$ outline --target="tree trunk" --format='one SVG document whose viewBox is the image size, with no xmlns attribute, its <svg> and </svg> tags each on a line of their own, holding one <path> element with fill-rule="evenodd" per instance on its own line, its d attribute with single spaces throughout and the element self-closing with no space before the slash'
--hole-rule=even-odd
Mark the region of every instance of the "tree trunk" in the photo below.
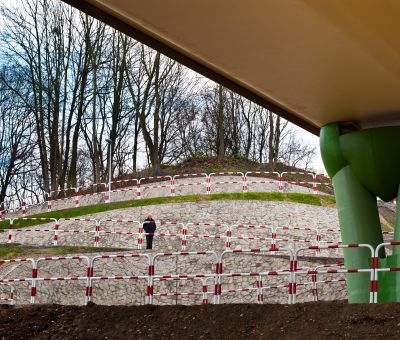
<svg viewBox="0 0 400 340">
<path fill-rule="evenodd" d="M 223 89 L 222 85 L 219 85 L 218 92 L 218 98 L 219 102 L 218 102 L 217 131 L 217 144 L 218 142 L 217 148 L 217 152 L 218 160 L 223 160 L 225 155 L 224 136 L 224 106 Z"/>
<path fill-rule="evenodd" d="M 148 76 L 148 84 L 147 84 L 143 99 L 142 107 L 140 115 L 140 127 L 142 131 L 145 142 L 149 153 L 150 159 L 152 166 L 152 171 L 154 176 L 158 176 L 161 172 L 160 167 L 160 162 L 158 152 L 158 145 L 156 146 L 154 141 L 153 141 L 149 132 L 146 125 L 146 104 L 148 100 L 153 77 L 155 78 L 154 82 L 155 86 L 155 92 L 156 100 L 155 111 L 154 116 L 158 115 L 160 107 L 159 108 L 160 103 L 159 98 L 157 101 L 158 92 L 159 90 L 158 85 L 159 79 L 160 57 L 160 53 L 157 53 L 154 62 L 151 73 Z M 157 133 L 158 135 L 158 126 L 154 128 L 154 140 L 158 141 L 158 137 L 156 138 Z M 154 122 L 158 124 L 158 119 L 154 118 Z"/>
<path fill-rule="evenodd" d="M 93 67 L 93 87 L 92 120 L 92 136 L 93 152 L 94 162 L 93 160 L 94 170 L 94 183 L 98 183 L 101 181 L 100 174 L 100 157 L 98 148 L 97 131 L 96 107 L 97 89 L 97 66 L 96 61 L 92 59 Z"/>
<path fill-rule="evenodd" d="M 78 149 L 78 145 L 79 131 L 81 127 L 81 122 L 83 114 L 84 108 L 84 98 L 85 90 L 87 82 L 88 70 L 88 59 L 86 53 L 82 73 L 82 77 L 78 109 L 77 115 L 77 119 L 73 135 L 71 151 L 71 163 L 69 172 L 68 177 L 68 187 L 77 187 L 77 171 Z"/>
</svg>

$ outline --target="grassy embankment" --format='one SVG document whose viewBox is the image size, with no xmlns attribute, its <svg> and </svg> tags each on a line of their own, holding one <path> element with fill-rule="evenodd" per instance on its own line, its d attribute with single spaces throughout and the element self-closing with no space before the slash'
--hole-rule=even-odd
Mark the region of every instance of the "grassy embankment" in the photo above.
<svg viewBox="0 0 400 340">
<path fill-rule="evenodd" d="M 99 253 L 125 251 L 130 249 L 122 248 L 105 248 L 101 247 L 67 246 L 41 247 L 29 246 L 16 244 L 10 243 L 12 244 L 0 244 L 0 260 L 4 259 L 2 260 L 25 257 L 24 258 L 32 256 L 36 257 L 41 256 L 60 256 L 70 254 Z"/>
</svg>

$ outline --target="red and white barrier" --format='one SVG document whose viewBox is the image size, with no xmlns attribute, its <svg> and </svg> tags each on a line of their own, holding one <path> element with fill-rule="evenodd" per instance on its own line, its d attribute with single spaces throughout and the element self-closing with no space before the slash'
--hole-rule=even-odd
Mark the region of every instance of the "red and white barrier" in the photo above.
<svg viewBox="0 0 400 340">
<path fill-rule="evenodd" d="M 9 289 L 9 292 L 7 296 L 7 293 L 0 294 L 0 301 L 4 301 L 11 305 L 14 305 L 15 303 L 14 291 L 14 287 L 10 284 L 6 283 L 0 283 L 0 288 Z"/>
<path fill-rule="evenodd" d="M 22 202 L 18 199 L 7 199 L 6 202 L 0 203 L 0 207 L 3 206 L 4 213 L 13 213 L 21 211 L 24 217 L 27 212 L 27 209 L 34 206 L 39 206 L 47 202 L 47 212 L 54 210 L 54 203 L 60 201 L 74 200 L 74 207 L 80 207 L 82 198 L 87 196 L 100 195 L 104 196 L 105 204 L 110 202 L 112 192 L 119 192 L 136 191 L 136 198 L 141 199 L 143 190 L 166 188 L 165 192 L 170 196 L 176 196 L 175 188 L 184 187 L 205 185 L 207 194 L 214 190 L 216 185 L 222 185 L 229 184 L 238 186 L 236 191 L 248 192 L 249 185 L 259 183 L 278 183 L 278 191 L 282 192 L 284 182 L 301 185 L 311 186 L 313 191 L 316 192 L 318 186 L 326 185 L 331 187 L 331 182 L 321 174 L 317 174 L 302 172 L 287 172 L 249 171 L 245 173 L 239 172 L 228 172 L 185 174 L 180 174 L 172 176 L 160 176 L 146 177 L 139 179 L 134 178 L 114 181 L 107 183 L 98 183 L 90 185 L 90 187 L 73 188 L 66 188 L 53 191 L 47 194 L 43 202 L 33 203 L 39 198 L 30 199 L 26 197 L 21 201 L 25 201 L 25 212 L 22 208 Z M 241 176 L 240 180 L 224 181 L 215 179 L 221 176 Z M 179 180 L 190 179 L 205 178 L 205 183 L 201 181 L 190 183 L 179 183 Z M 291 180 L 288 176 L 309 176 L 311 180 Z M 95 193 L 88 193 L 89 189 L 94 189 Z M 132 186 L 119 188 L 118 186 L 123 186 L 126 184 Z M 276 179 L 268 177 L 277 175 Z M 164 196 L 162 192 L 160 196 Z"/>
<path fill-rule="evenodd" d="M 46 198 L 47 204 L 47 212 L 51 212 L 52 210 L 52 205 L 51 201 L 52 201 L 50 194 L 47 194 L 47 200 Z"/>
<path fill-rule="evenodd" d="M 206 193 L 207 192 L 208 184 L 208 175 L 205 173 L 195 173 L 191 174 L 181 174 L 175 175 L 173 176 L 171 186 L 172 184 L 172 196 L 175 196 L 176 193 L 175 190 L 178 187 L 183 187 L 200 186 L 205 185 L 206 189 Z M 179 180 L 185 179 L 189 179 L 187 178 L 193 179 L 191 178 L 198 179 L 205 179 L 192 183 L 179 183 Z"/>
<path fill-rule="evenodd" d="M 156 225 L 158 226 L 158 231 L 151 233 L 146 233 L 143 228 L 143 221 L 141 224 L 138 231 L 139 235 L 139 238 L 137 243 L 138 249 L 142 249 L 143 241 L 143 236 L 153 236 L 157 238 L 160 237 L 165 238 L 163 237 L 168 237 L 180 239 L 181 251 L 186 250 L 187 242 L 187 232 L 186 228 L 184 224 L 176 221 L 166 221 L 160 220 L 162 221 L 156 221 Z M 177 228 L 176 232 L 160 232 L 160 227 L 165 225 L 172 226 L 176 226 Z"/>
<path fill-rule="evenodd" d="M 99 220 L 90 218 L 63 218 L 59 220 L 58 221 L 58 227 L 62 226 L 59 228 L 55 229 L 55 238 L 58 240 L 61 233 L 82 233 L 86 234 L 93 233 L 94 235 L 93 244 L 94 242 L 94 247 L 99 247 L 101 229 Z M 87 222 L 90 222 L 94 227 L 95 228 L 91 230 L 87 230 L 79 229 L 80 230 L 72 229 L 64 229 L 63 223 L 61 223 L 65 221 Z M 57 238 L 56 236 L 57 233 Z"/>
<path fill-rule="evenodd" d="M 40 194 L 34 195 L 32 194 L 28 196 L 24 196 L 23 200 L 26 204 L 26 208 L 29 209 L 33 207 L 37 207 L 43 205 L 46 201 L 46 195 Z"/>
<path fill-rule="evenodd" d="M 220 240 L 218 239 L 224 240 L 226 248 L 230 249 L 231 243 L 230 239 L 232 234 L 229 226 L 225 224 L 219 223 L 192 222 L 184 224 L 187 231 L 186 239 L 211 239 Z M 206 229 L 210 228 L 216 228 L 221 229 L 221 232 L 215 233 L 206 233 Z M 203 229 L 199 232 L 194 232 L 195 227 L 200 227 Z"/>
<path fill-rule="evenodd" d="M 22 204 L 21 200 L 18 198 L 13 199 L 7 198 L 5 201 L 0 203 L 0 206 L 3 206 L 2 214 L 5 213 L 14 213 L 20 210 L 21 210 Z"/>
<path fill-rule="evenodd" d="M 222 274 L 223 279 L 224 278 L 233 277 L 243 277 L 248 276 L 253 277 L 251 276 L 257 277 L 256 286 L 257 287 L 246 287 L 230 289 L 225 289 L 225 290 L 221 288 L 220 295 L 221 297 L 225 294 L 232 293 L 239 293 L 246 292 L 257 291 L 257 301 L 258 303 L 262 303 L 264 299 L 263 298 L 263 293 L 261 293 L 263 288 L 263 285 L 261 273 L 255 273 L 257 272 L 253 273 L 238 273 L 234 275 L 228 274 Z M 221 285 L 222 286 L 223 282 Z"/>
<path fill-rule="evenodd" d="M 317 187 L 320 186 L 326 186 L 331 189 L 333 189 L 333 187 L 331 179 L 327 177 L 323 174 L 314 174 L 315 187 L 316 189 L 314 190 L 317 190 Z"/>
<path fill-rule="evenodd" d="M 344 267 L 344 263 L 338 263 L 334 264 L 328 264 L 317 266 L 313 269 L 314 273 L 314 274 L 311 275 L 312 279 L 312 289 L 313 301 L 318 301 L 319 296 L 318 293 L 318 284 L 329 284 L 337 282 L 346 282 L 345 278 L 334 279 L 322 280 L 318 280 L 317 273 L 318 273 L 320 269 L 333 268 L 340 268 Z"/>
<path fill-rule="evenodd" d="M 232 231 L 232 235 L 231 239 L 233 240 L 264 241 L 269 241 L 267 245 L 264 246 L 271 247 L 269 246 L 274 247 L 273 237 L 274 235 L 274 228 L 270 226 L 263 224 L 255 225 L 251 225 L 237 224 L 230 227 Z M 237 228 L 239 232 L 241 229 L 246 230 L 259 230 L 264 231 L 265 229 L 265 236 L 258 236 L 241 234 L 237 235 L 236 230 Z"/>
<path fill-rule="evenodd" d="M 241 185 L 241 191 L 245 193 L 244 187 L 245 189 L 246 183 L 245 175 L 241 172 L 217 172 L 215 173 L 210 173 L 209 176 L 209 187 L 208 191 L 211 192 L 216 189 L 212 186 L 217 185 L 233 184 L 237 186 Z M 221 177 L 222 176 L 241 176 L 240 181 L 214 181 L 213 178 L 217 177 Z"/>
<path fill-rule="evenodd" d="M 318 246 L 309 246 L 311 247 L 297 249 L 294 254 L 293 267 L 294 267 L 293 272 L 294 292 L 293 299 L 294 297 L 293 303 L 297 302 L 296 301 L 296 277 L 299 275 L 307 275 L 330 274 L 342 274 L 365 273 L 370 273 L 370 303 L 374 303 L 374 298 L 376 294 L 375 288 L 377 285 L 375 281 L 375 263 L 374 259 L 375 249 L 371 245 L 367 244 L 348 244 L 346 245 L 340 245 Z M 300 253 L 309 250 L 314 250 L 319 249 L 325 249 L 359 249 L 361 248 L 370 250 L 371 257 L 371 268 L 332 269 L 308 270 L 297 270 L 298 258 Z"/>
<path fill-rule="evenodd" d="M 293 251 L 289 248 L 274 248 L 257 248 L 253 249 L 231 250 L 226 250 L 220 254 L 218 262 L 216 266 L 216 273 L 218 276 L 217 280 L 218 280 L 215 291 L 215 295 L 217 295 L 217 303 L 220 303 L 220 299 L 222 290 L 222 277 L 254 276 L 260 276 L 283 275 L 288 276 L 288 304 L 292 303 L 293 299 L 293 294 L 295 294 L 295 286 L 294 281 L 293 270 L 295 269 L 294 264 L 294 255 Z M 282 252 L 288 256 L 288 267 L 283 269 L 267 271 L 268 272 L 261 272 L 223 273 L 223 263 L 224 257 L 229 254 L 242 254 L 251 255 L 257 253 L 266 253 L 270 254 L 278 252 Z M 258 293 L 258 295 L 262 294 L 262 283 Z M 262 301 L 261 297 L 259 295 L 258 299 Z"/>
<path fill-rule="evenodd" d="M 154 274 L 154 268 L 153 261 L 152 257 L 148 254 L 138 253 L 134 252 L 132 253 L 127 253 L 111 254 L 94 256 L 90 261 L 87 271 L 88 285 L 86 291 L 86 301 L 89 302 L 92 300 L 93 292 L 93 281 L 96 280 L 147 280 L 147 296 L 149 296 L 149 293 L 152 288 L 150 288 L 152 277 Z M 147 273 L 135 275 L 104 275 L 98 276 L 96 275 L 95 266 L 96 261 L 104 260 L 121 259 L 123 258 L 143 258 L 146 262 L 147 269 Z"/>
<path fill-rule="evenodd" d="M 80 199 L 79 188 L 71 187 L 73 188 L 58 189 L 60 190 L 51 191 L 50 193 L 46 194 L 47 210 L 50 213 L 53 209 L 54 204 L 53 203 L 65 201 L 74 201 L 74 207 L 77 208 L 80 206 Z M 45 202 L 36 204 L 37 207 Z M 64 195 L 64 197 L 59 197 L 60 195 Z M 35 205 L 29 205 L 31 207 Z"/>
<path fill-rule="evenodd" d="M 170 196 L 174 196 L 174 192 L 173 179 L 171 176 L 167 175 L 165 176 L 151 176 L 140 178 L 137 185 L 137 199 L 141 199 L 142 195 L 142 189 L 146 190 L 151 189 L 156 189 L 165 188 L 169 189 L 169 194 Z M 164 183 L 167 181 L 168 184 Z"/>
<path fill-rule="evenodd" d="M 12 263 L 28 263 L 28 261 L 31 265 L 31 277 L 8 278 L 0 278 L 0 284 L 6 283 L 21 282 L 26 282 L 30 283 L 31 287 L 30 289 L 31 293 L 31 298 L 30 302 L 32 303 L 36 302 L 35 301 L 34 297 L 36 293 L 35 282 L 35 280 L 37 276 L 36 264 L 35 260 L 34 260 L 30 258 L 23 258 L 21 259 L 12 259 L 8 260 L 0 259 L 0 266 L 1 264 Z"/>
<path fill-rule="evenodd" d="M 139 221 L 127 219 L 104 219 L 98 221 L 98 227 L 96 231 L 98 235 L 97 242 L 98 247 L 100 240 L 100 235 L 123 235 L 131 237 L 135 237 L 139 238 L 140 233 L 136 231 L 141 227 L 141 222 Z"/>
<path fill-rule="evenodd" d="M 280 177 L 281 179 L 281 191 L 284 190 L 284 183 L 299 185 L 304 185 L 309 186 L 309 189 L 311 189 L 315 192 L 317 190 L 316 185 L 315 175 L 313 173 L 301 172 L 282 172 Z M 309 177 L 309 180 L 288 179 L 289 176 L 296 176 L 295 178 L 298 176 L 307 176 L 308 179 Z"/>
<path fill-rule="evenodd" d="M 155 254 L 152 259 L 151 265 L 149 268 L 149 281 L 147 293 L 148 299 L 148 303 L 152 305 L 153 299 L 153 281 L 155 278 L 159 279 L 182 278 L 204 278 L 211 277 L 215 278 L 215 274 L 212 272 L 208 273 L 192 274 L 172 274 L 174 275 L 166 274 L 156 274 L 156 270 L 157 260 L 162 257 L 177 256 L 211 256 L 213 259 L 213 263 L 210 263 L 212 269 L 212 264 L 218 264 L 218 256 L 216 252 L 212 251 L 192 251 L 190 252 L 169 252 L 159 253 Z"/>
<path fill-rule="evenodd" d="M 67 188 L 55 190 L 50 192 L 47 196 L 48 211 L 52 211 L 53 207 L 53 203 L 65 201 L 70 201 L 70 200 L 74 202 L 74 206 L 75 208 L 79 207 L 80 204 L 79 199 L 79 188 L 77 187 L 70 187 L 72 188 Z"/>
<path fill-rule="evenodd" d="M 272 234 L 273 244 L 277 245 L 276 241 L 293 242 L 301 242 L 310 243 L 315 242 L 315 245 L 320 245 L 321 238 L 320 233 L 318 228 L 308 227 L 295 227 L 284 226 L 280 227 L 275 227 L 273 232 Z M 287 239 L 277 239 L 277 235 L 278 235 L 280 231 L 296 231 L 309 232 L 313 233 L 313 240 L 307 239 L 295 239 L 291 240 Z M 317 249 L 316 250 L 316 256 L 319 256 L 321 250 Z"/>
<path fill-rule="evenodd" d="M 202 296 L 202 304 L 208 304 L 209 300 L 208 299 L 208 295 L 212 292 L 208 292 L 208 287 L 207 280 L 212 278 L 215 286 L 215 277 L 179 277 L 161 278 L 155 277 L 153 281 L 153 297 L 165 297 L 192 296 L 190 297 Z M 160 282 L 165 281 L 200 281 L 202 285 L 201 291 L 180 292 L 174 291 L 176 292 L 164 292 L 156 293 L 156 289 L 154 283 L 158 281 Z"/>
<path fill-rule="evenodd" d="M 33 284 L 31 296 L 31 303 L 35 303 L 37 292 L 37 282 L 46 281 L 82 281 L 82 280 L 86 282 L 86 291 L 89 284 L 89 280 L 88 275 L 84 275 L 89 267 L 90 263 L 89 257 L 80 255 L 76 255 L 72 256 L 64 256 L 42 257 L 38 258 L 35 262 L 35 277 L 33 280 Z M 84 261 L 84 268 L 83 266 L 84 272 L 80 275 L 74 274 L 67 276 L 58 276 L 54 277 L 50 276 L 44 276 L 40 277 L 39 265 L 44 261 L 48 262 L 49 261 Z M 87 298 L 85 295 L 85 305 L 88 303 Z"/>
<path fill-rule="evenodd" d="M 14 227 L 13 223 L 13 219 L 7 218 L 4 219 L 9 221 L 8 237 L 7 235 L 8 244 L 9 243 L 13 242 L 12 241 L 13 233 L 13 227 Z"/>
<path fill-rule="evenodd" d="M 227 250 L 219 254 L 211 251 L 174 252 L 158 253 L 153 256 L 149 253 L 128 253 L 101 255 L 90 258 L 86 256 L 68 256 L 44 257 L 36 260 L 24 259 L 0 260 L 0 265 L 6 263 L 30 263 L 31 268 L 27 267 L 29 274 L 24 277 L 12 278 L 0 278 L 0 283 L 11 283 L 26 282 L 30 283 L 30 289 L 31 303 L 35 303 L 37 294 L 37 283 L 44 281 L 86 281 L 85 303 L 91 300 L 92 294 L 92 282 L 96 280 L 147 280 L 146 294 L 148 303 L 152 303 L 153 296 L 189 296 L 200 295 L 200 292 L 154 292 L 154 281 L 172 280 L 177 281 L 184 280 L 214 280 L 214 303 L 220 303 L 221 294 L 249 291 L 257 291 L 257 303 L 262 303 L 264 299 L 263 292 L 267 289 L 276 289 L 281 288 L 288 289 L 288 297 L 289 303 L 296 303 L 297 287 L 311 285 L 314 299 L 318 301 L 318 284 L 330 284 L 336 282 L 346 282 L 343 277 L 318 280 L 318 275 L 370 273 L 370 303 L 377 302 L 378 275 L 382 272 L 390 272 L 400 271 L 400 268 L 379 268 L 378 263 L 379 252 L 385 246 L 399 246 L 400 242 L 390 242 L 381 244 L 374 249 L 368 244 L 335 245 L 322 247 L 312 246 L 299 249 L 294 252 L 289 248 L 261 248 L 238 250 Z M 320 265 L 312 269 L 298 267 L 299 255 L 306 251 L 315 251 L 316 248 L 325 249 L 368 249 L 371 255 L 371 268 L 343 268 L 343 263 Z M 270 254 L 283 251 L 288 258 L 288 265 L 282 268 L 256 272 L 247 271 L 241 272 L 232 270 L 228 272 L 222 271 L 226 264 L 225 257 L 230 255 L 263 253 Z M 191 256 L 211 256 L 210 260 L 204 262 L 204 267 L 213 268 L 210 272 L 190 273 L 160 273 L 156 266 L 160 257 Z M 117 274 L 113 268 L 111 273 L 99 276 L 94 275 L 97 261 L 109 259 L 130 258 L 141 258 L 145 260 L 141 273 L 125 273 Z M 64 277 L 58 273 L 54 276 L 51 272 L 43 277 L 41 266 L 45 261 L 66 261 L 79 261 L 83 264 L 81 268 L 82 273 L 74 273 Z M 255 287 L 240 287 L 223 290 L 224 279 L 235 277 L 256 277 Z M 282 277 L 282 282 L 274 285 L 265 285 L 263 281 L 268 276 Z M 209 302 L 206 294 L 210 294 L 205 281 L 202 283 L 203 303 Z M 311 281 L 299 281 L 299 277 L 311 277 Z M 183 266 L 178 266 L 182 270 Z"/>
<path fill-rule="evenodd" d="M 16 218 L 7 218 L 5 219 L 9 221 L 8 238 L 8 243 L 11 243 L 13 240 L 13 235 L 15 231 L 22 232 L 33 232 L 31 231 L 40 232 L 48 232 L 53 230 L 47 229 L 27 229 L 15 230 L 14 232 L 14 221 L 18 220 L 19 221 L 47 221 L 49 222 L 54 221 L 56 225 L 57 223 L 57 219 L 53 218 L 36 218 L 22 217 L 18 217 Z"/>
<path fill-rule="evenodd" d="M 158 228 L 157 232 L 151 234 L 156 237 L 168 237 L 180 239 L 180 250 L 186 250 L 189 242 L 195 239 L 200 239 L 219 240 L 224 241 L 225 249 L 231 249 L 236 241 L 248 241 L 255 242 L 261 241 L 261 247 L 268 246 L 274 247 L 281 246 L 287 246 L 287 243 L 307 243 L 314 245 L 341 244 L 337 241 L 325 241 L 321 239 L 321 233 L 319 229 L 310 227 L 272 227 L 264 224 L 256 225 L 250 225 L 238 224 L 230 225 L 219 223 L 195 222 L 185 223 L 174 221 L 162 221 L 155 221 L 159 227 L 166 226 L 176 226 L 176 231 L 164 231 L 163 228 Z M 136 244 L 138 249 L 142 249 L 144 236 L 149 235 L 144 232 L 142 225 L 143 222 L 127 219 L 109 219 L 99 220 L 88 218 L 68 218 L 58 220 L 54 218 L 32 218 L 27 217 L 21 218 L 9 219 L 8 242 L 11 242 L 15 233 L 38 232 L 54 232 L 53 245 L 58 246 L 61 235 L 72 234 L 93 234 L 93 243 L 95 247 L 99 246 L 102 237 L 110 235 L 124 235 L 128 238 L 137 239 Z M 54 228 L 30 228 L 14 229 L 14 220 L 39 221 L 54 222 Z M 279 235 L 285 231 L 307 231 L 313 233 L 310 238 L 304 238 L 284 237 Z M 77 228 L 67 228 L 65 221 L 75 221 L 80 223 L 87 222 L 92 226 L 91 230 L 84 225 Z M 338 230 L 332 229 L 324 229 L 324 231 L 338 232 Z M 205 247 L 193 243 L 191 247 Z M 319 247 L 316 252 L 317 257 L 320 253 Z M 242 230 L 247 230 L 252 232 L 242 233 Z M 257 246 L 249 244 L 249 246 Z"/>
<path fill-rule="evenodd" d="M 80 198 L 88 197 L 93 196 L 103 196 L 104 198 L 104 203 L 110 203 L 110 193 L 108 183 L 94 183 L 88 188 L 82 188 L 78 189 L 80 190 L 79 194 Z M 91 192 L 86 192 L 89 190 Z"/>
<path fill-rule="evenodd" d="M 249 184 L 277 184 L 279 192 L 280 190 L 280 177 L 281 177 L 280 173 L 276 172 L 260 171 L 249 171 L 245 173 L 244 179 L 244 183 L 243 192 L 248 192 Z M 249 177 L 257 178 L 257 180 L 255 179 L 250 179 Z M 270 177 L 270 176 L 274 176 L 275 177 Z"/>
<path fill-rule="evenodd" d="M 111 182 L 111 185 L 109 185 L 110 190 L 109 193 L 109 200 L 111 200 L 111 193 L 115 193 L 124 192 L 134 191 L 136 193 L 133 198 L 134 199 L 136 198 L 137 192 L 138 182 L 140 182 L 136 179 L 125 179 L 123 180 L 116 180 Z"/>
</svg>

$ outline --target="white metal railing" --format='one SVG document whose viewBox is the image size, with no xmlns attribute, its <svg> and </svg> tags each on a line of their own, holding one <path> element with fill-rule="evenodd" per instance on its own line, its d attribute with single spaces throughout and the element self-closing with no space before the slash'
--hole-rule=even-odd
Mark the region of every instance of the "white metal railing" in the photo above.
<svg viewBox="0 0 400 340">
<path fill-rule="evenodd" d="M 89 256 L 77 255 L 4 260 L 0 260 L 0 265 L 24 263 L 28 265 L 25 277 L 19 273 L 17 277 L 0 277 L 0 284 L 13 285 L 12 303 L 19 300 L 14 295 L 14 288 L 20 283 L 28 283 L 30 302 L 35 304 L 38 291 L 38 282 L 84 282 L 85 289 L 82 293 L 82 300 L 85 305 L 93 299 L 93 282 L 104 280 L 112 282 L 116 285 L 120 282 L 128 280 L 142 280 L 146 282 L 145 293 L 146 299 L 145 303 L 152 304 L 154 296 L 201 296 L 203 303 L 208 303 L 208 295 L 212 293 L 207 288 L 210 284 L 214 286 L 214 303 L 220 303 L 221 295 L 226 293 L 249 292 L 253 291 L 257 292 L 257 298 L 254 302 L 263 303 L 265 291 L 276 288 L 287 289 L 288 302 L 292 304 L 296 303 L 297 286 L 311 287 L 310 292 L 315 298 L 315 286 L 318 282 L 317 275 L 330 274 L 342 275 L 339 279 L 333 279 L 320 282 L 328 283 L 345 281 L 343 275 L 357 275 L 357 273 L 369 273 L 369 287 L 370 304 L 378 301 L 378 274 L 387 271 L 399 271 L 400 268 L 380 267 L 377 258 L 381 248 L 387 246 L 399 246 L 400 242 L 381 243 L 375 248 L 367 244 L 355 244 L 305 247 L 300 249 L 294 250 L 290 248 L 260 248 L 236 250 L 226 250 L 222 252 L 208 251 L 189 251 L 152 253 L 132 252 Z M 372 265 L 368 268 L 343 268 L 343 264 L 335 264 L 319 266 L 312 269 L 298 266 L 300 254 L 306 251 L 313 251 L 317 248 L 324 249 L 367 249 L 370 254 L 367 259 Z M 249 259 L 246 263 L 246 269 L 250 269 L 255 254 L 274 258 L 278 252 L 281 265 L 260 272 L 245 270 L 225 269 L 228 256 L 245 256 Z M 174 281 L 187 280 L 200 280 L 202 284 L 202 292 L 194 291 L 186 292 L 172 291 L 161 293 L 154 290 L 154 282 L 165 281 Z M 171 271 L 171 265 L 163 268 L 170 268 L 166 273 L 156 266 L 161 259 L 192 257 L 208 271 L 192 271 L 189 261 L 189 268 L 175 265 L 176 271 Z M 143 265 L 126 266 L 124 270 L 129 272 L 116 273 L 117 268 L 121 269 L 120 265 L 108 267 L 109 272 L 105 272 L 100 265 L 100 261 L 117 261 L 122 259 L 138 259 Z M 45 263 L 58 261 L 80 263 L 80 267 L 65 276 L 59 275 L 59 270 L 54 268 L 44 268 Z M 256 278 L 256 285 L 252 287 L 223 288 L 228 278 L 251 277 Z M 278 281 L 276 285 L 265 285 L 263 279 L 274 276 Z M 299 277 L 312 277 L 310 281 L 299 281 Z M 230 261 L 230 266 L 240 265 L 240 261 Z M 22 290 L 17 289 L 20 295 Z M 78 290 L 73 293 L 78 294 Z"/>
</svg>

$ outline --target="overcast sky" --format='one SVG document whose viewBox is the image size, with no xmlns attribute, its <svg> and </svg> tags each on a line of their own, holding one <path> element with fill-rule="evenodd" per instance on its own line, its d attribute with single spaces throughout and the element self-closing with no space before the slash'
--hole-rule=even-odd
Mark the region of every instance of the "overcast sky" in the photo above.
<svg viewBox="0 0 400 340">
<path fill-rule="evenodd" d="M 295 127 L 298 132 L 298 136 L 306 143 L 315 147 L 316 149 L 316 155 L 314 160 L 312 164 L 312 168 L 319 173 L 325 173 L 324 167 L 322 161 L 319 150 L 319 137 L 316 136 L 299 127 Z M 18 6 L 18 3 L 22 3 L 23 0 L 0 0 L 0 4 L 12 7 Z M 138 163 L 145 163 L 145 157 L 143 157 L 142 162 Z M 146 164 L 139 164 L 139 166 L 143 166 Z M 0 18 L 0 25 L 1 23 L 1 16 Z"/>
</svg>

